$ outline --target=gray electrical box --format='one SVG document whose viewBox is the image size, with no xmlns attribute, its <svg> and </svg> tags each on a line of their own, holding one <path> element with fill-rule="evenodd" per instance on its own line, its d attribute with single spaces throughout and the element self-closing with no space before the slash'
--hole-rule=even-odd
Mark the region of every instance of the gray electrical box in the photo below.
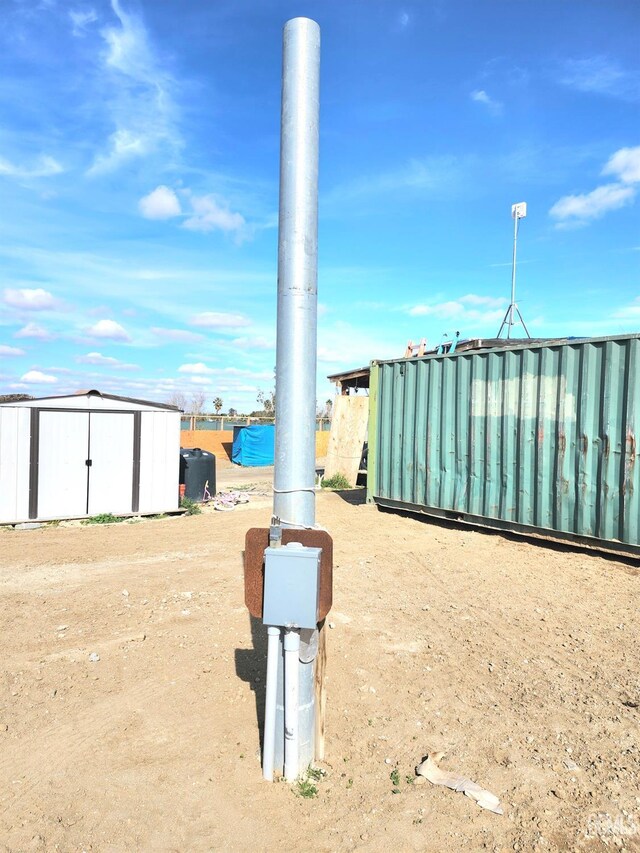
<svg viewBox="0 0 640 853">
<path fill-rule="evenodd" d="M 296 541 L 285 546 L 267 548 L 264 553 L 265 562 L 263 613 L 263 622 L 268 625 L 301 628 L 316 628 L 318 620 L 321 548 L 307 547 Z"/>
</svg>

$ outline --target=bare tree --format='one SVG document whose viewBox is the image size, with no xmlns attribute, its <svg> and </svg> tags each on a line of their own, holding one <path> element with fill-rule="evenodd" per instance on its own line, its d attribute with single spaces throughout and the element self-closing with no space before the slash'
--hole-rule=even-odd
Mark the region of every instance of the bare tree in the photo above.
<svg viewBox="0 0 640 853">
<path fill-rule="evenodd" d="M 168 404 L 176 406 L 184 412 L 187 408 L 187 402 L 186 397 L 183 392 L 174 391 L 167 399 Z"/>
<path fill-rule="evenodd" d="M 204 413 L 205 396 L 204 392 L 198 392 L 193 395 L 191 402 L 190 414 L 195 415 L 200 415 Z"/>
<path fill-rule="evenodd" d="M 316 411 L 316 418 L 330 419 L 332 411 L 332 400 L 328 399 L 323 406 L 317 406 Z"/>
<path fill-rule="evenodd" d="M 274 389 L 266 393 L 262 390 L 257 393 L 257 400 L 261 405 L 265 416 L 270 417 L 275 417 L 276 402 Z"/>
</svg>

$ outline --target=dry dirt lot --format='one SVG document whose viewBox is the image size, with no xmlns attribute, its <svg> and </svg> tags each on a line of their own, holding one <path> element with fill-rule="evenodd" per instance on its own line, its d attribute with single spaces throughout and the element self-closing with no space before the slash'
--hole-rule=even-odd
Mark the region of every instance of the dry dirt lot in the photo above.
<svg viewBox="0 0 640 853">
<path fill-rule="evenodd" d="M 335 537 L 335 594 L 328 640 L 328 701 L 325 773 L 315 798 L 303 799 L 287 784 L 261 781 L 256 701 L 263 701 L 264 649 L 254 650 L 248 615 L 243 606 L 241 551 L 246 528 L 268 523 L 270 501 L 265 497 L 231 512 L 108 526 L 52 527 L 29 531 L 0 529 L 0 599 L 3 684 L 0 699 L 0 849 L 4 851 L 357 851 L 568 850 L 640 849 L 639 667 L 638 570 L 626 562 L 398 516 L 324 492 L 317 499 L 318 519 Z M 504 817 L 486 812 L 460 793 L 414 781 L 414 766 L 433 749 L 447 753 L 442 766 L 464 773 L 502 798 Z M 390 777 L 397 770 L 397 794 Z"/>
</svg>

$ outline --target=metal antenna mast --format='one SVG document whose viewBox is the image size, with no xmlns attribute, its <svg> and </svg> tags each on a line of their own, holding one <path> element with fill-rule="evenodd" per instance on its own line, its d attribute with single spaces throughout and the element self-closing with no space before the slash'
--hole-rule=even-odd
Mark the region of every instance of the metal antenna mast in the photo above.
<svg viewBox="0 0 640 853">
<path fill-rule="evenodd" d="M 513 204 L 511 209 L 514 226 L 513 252 L 512 271 L 511 300 L 504 317 L 497 336 L 499 339 L 505 326 L 507 327 L 507 339 L 510 338 L 511 330 L 512 326 L 516 324 L 517 320 L 515 318 L 516 313 L 528 338 L 531 337 L 516 302 L 516 262 L 517 238 L 519 227 L 519 220 L 526 217 L 527 213 L 527 206 L 526 202 Z"/>
</svg>

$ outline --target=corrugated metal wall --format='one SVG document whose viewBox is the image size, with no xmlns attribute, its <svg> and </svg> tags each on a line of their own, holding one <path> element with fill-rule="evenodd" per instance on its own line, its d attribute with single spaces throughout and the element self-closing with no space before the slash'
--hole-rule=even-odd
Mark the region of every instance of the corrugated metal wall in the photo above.
<svg viewBox="0 0 640 853">
<path fill-rule="evenodd" d="M 179 479 L 180 454 L 176 449 L 180 447 L 180 415 L 149 412 L 143 412 L 141 416 L 140 481 L 139 512 L 163 512 L 177 510 L 179 502 L 179 491 L 175 488 Z"/>
<path fill-rule="evenodd" d="M 13 407 L 0 406 L 0 523 L 12 522 L 17 519 L 28 519 L 29 499 L 30 417 L 30 410 Z"/>
<path fill-rule="evenodd" d="M 407 505 L 414 509 L 456 512 L 511 524 L 638 545 L 640 510 L 640 475 L 636 461 L 636 430 L 640 412 L 640 341 L 638 335 L 505 350 L 499 350 L 380 363 L 372 365 L 369 455 L 369 496 L 378 502 Z"/>
</svg>

